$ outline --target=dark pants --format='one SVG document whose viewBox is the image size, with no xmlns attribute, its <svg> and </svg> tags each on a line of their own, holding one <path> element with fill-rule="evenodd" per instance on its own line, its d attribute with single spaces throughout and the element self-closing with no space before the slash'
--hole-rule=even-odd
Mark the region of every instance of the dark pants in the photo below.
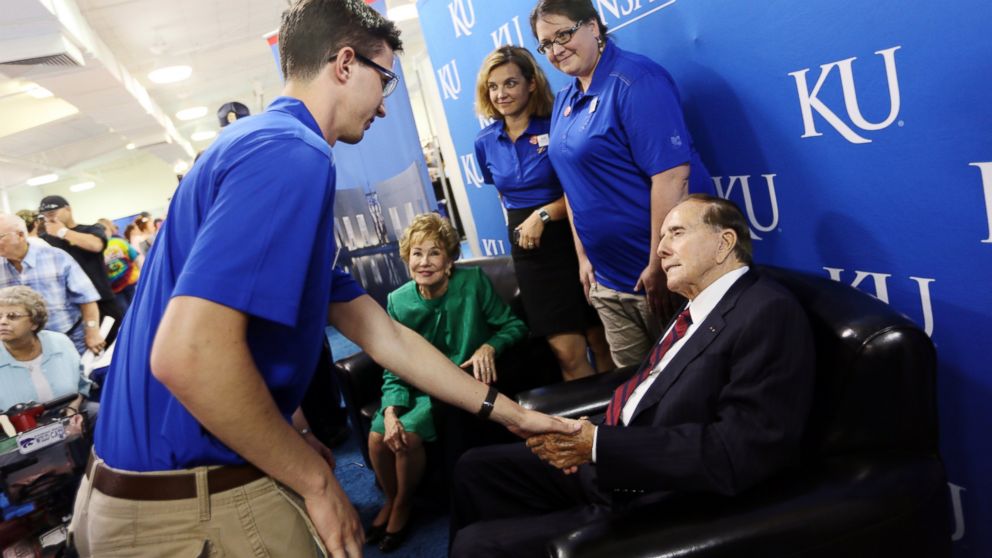
<svg viewBox="0 0 992 558">
<path fill-rule="evenodd" d="M 456 466 L 453 489 L 453 502 L 451 520 L 451 557 L 539 557 L 547 555 L 545 548 L 550 540 L 610 513 L 608 501 L 595 486 L 592 467 L 586 466 L 576 475 L 566 475 L 539 460 L 523 443 L 474 449 L 465 454 Z"/>
</svg>

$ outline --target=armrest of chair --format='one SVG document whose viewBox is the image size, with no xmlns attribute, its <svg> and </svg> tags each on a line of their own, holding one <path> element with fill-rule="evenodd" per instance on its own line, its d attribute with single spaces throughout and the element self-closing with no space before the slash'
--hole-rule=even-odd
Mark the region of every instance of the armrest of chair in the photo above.
<svg viewBox="0 0 992 558">
<path fill-rule="evenodd" d="M 531 390 L 518 394 L 517 402 L 524 407 L 548 414 L 573 418 L 584 416 L 593 416 L 604 412 L 615 389 L 636 372 L 637 366 L 627 366 L 614 371 Z"/>
</svg>

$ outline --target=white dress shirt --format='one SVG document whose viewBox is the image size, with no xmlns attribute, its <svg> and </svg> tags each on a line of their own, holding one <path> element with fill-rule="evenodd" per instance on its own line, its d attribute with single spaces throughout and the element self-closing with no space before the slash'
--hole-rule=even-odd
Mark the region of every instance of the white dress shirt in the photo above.
<svg viewBox="0 0 992 558">
<path fill-rule="evenodd" d="M 733 284 L 749 270 L 749 266 L 744 266 L 725 274 L 713 282 L 688 303 L 687 307 L 692 321 L 684 335 L 672 345 L 648 376 L 634 390 L 624 405 L 620 418 L 623 425 L 627 425 L 643 397 L 667 366 L 710 313 L 722 299 Z M 594 432 L 592 462 L 596 463 L 596 450 L 598 438 L 598 426 Z M 667 336 L 674 326 L 674 322 L 663 335 Z"/>
</svg>

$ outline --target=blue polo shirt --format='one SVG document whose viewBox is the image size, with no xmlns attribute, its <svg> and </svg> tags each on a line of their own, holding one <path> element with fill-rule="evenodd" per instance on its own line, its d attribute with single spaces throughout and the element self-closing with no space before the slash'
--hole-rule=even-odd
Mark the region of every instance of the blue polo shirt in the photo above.
<svg viewBox="0 0 992 558">
<path fill-rule="evenodd" d="M 608 41 L 596 68 L 588 91 L 582 92 L 577 79 L 557 93 L 552 114 L 550 158 L 568 198 L 577 232 L 596 273 L 597 282 L 615 290 L 632 293 L 640 275 L 648 263 L 651 246 L 650 177 L 685 163 L 690 163 L 690 192 L 714 193 L 713 183 L 692 144 L 692 139 L 684 121 L 678 91 L 672 78 L 664 68 L 644 56 L 623 51 Z"/>
<path fill-rule="evenodd" d="M 111 467 L 136 471 L 170 470 L 205 465 L 241 464 L 245 461 L 208 432 L 151 373 L 149 359 L 157 327 L 172 296 L 192 296 L 212 301 L 248 314 L 247 342 L 255 363 L 286 421 L 299 405 L 317 364 L 330 301 L 349 301 L 363 292 L 350 276 L 332 268 L 336 250 L 333 229 L 335 174 L 331 151 L 310 111 L 297 99 L 279 97 L 263 114 L 239 120 L 225 129 L 179 184 L 165 221 L 148 256 L 134 300 L 120 330 L 102 398 L 101 415 L 96 427 L 95 450 Z M 250 405 L 241 412 L 251 414 Z"/>
<path fill-rule="evenodd" d="M 548 142 L 551 122 L 549 117 L 532 117 L 525 132 L 518 137 L 516 141 L 511 141 L 505 130 L 505 122 L 499 119 L 480 131 L 475 141 L 476 158 L 486 183 L 493 184 L 498 190 L 507 209 L 527 208 L 546 204 L 561 198 L 564 192 L 548 157 Z"/>
</svg>

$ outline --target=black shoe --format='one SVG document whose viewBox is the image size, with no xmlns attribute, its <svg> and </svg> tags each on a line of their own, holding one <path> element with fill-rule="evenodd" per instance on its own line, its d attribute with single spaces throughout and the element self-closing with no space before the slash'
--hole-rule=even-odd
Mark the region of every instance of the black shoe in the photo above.
<svg viewBox="0 0 992 558">
<path fill-rule="evenodd" d="M 408 521 L 407 525 L 394 534 L 384 530 L 384 535 L 378 546 L 379 550 L 384 553 L 389 553 L 399 548 L 406 538 L 409 532 L 409 526 L 410 522 Z"/>
<path fill-rule="evenodd" d="M 370 525 L 365 531 L 366 544 L 374 545 L 382 541 L 386 534 L 387 524 L 385 523 L 381 525 Z"/>
</svg>

